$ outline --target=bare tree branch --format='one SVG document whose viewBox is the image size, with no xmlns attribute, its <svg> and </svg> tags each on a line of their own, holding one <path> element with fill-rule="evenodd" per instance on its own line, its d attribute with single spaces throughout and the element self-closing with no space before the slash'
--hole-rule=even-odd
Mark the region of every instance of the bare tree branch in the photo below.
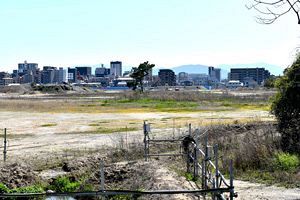
<svg viewBox="0 0 300 200">
<path fill-rule="evenodd" d="M 277 19 L 286 14 L 290 12 L 292 12 L 296 15 L 297 19 L 297 23 L 300 24 L 300 13 L 299 15 L 300 9 L 300 0 L 252 0 L 252 4 L 246 5 L 246 6 L 249 10 L 253 9 L 257 11 L 259 15 L 260 16 L 256 17 L 259 23 L 267 24 L 271 24 L 277 20 Z"/>
</svg>

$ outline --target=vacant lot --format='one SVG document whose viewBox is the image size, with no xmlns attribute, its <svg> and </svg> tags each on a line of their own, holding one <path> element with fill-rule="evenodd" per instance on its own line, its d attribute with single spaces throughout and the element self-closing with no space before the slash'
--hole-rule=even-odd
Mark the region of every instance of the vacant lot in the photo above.
<svg viewBox="0 0 300 200">
<path fill-rule="evenodd" d="M 71 95 L 67 96 L 33 95 L 20 96 L 16 95 L 3 95 L 0 101 L 0 128 L 7 128 L 8 142 L 8 160 L 26 156 L 38 157 L 53 154 L 67 154 L 66 152 L 94 151 L 105 146 L 114 146 L 125 138 L 127 143 L 133 141 L 142 141 L 142 127 L 144 119 L 149 121 L 158 134 L 166 134 L 164 129 L 171 129 L 170 133 L 178 133 L 190 123 L 195 127 L 223 123 L 233 123 L 260 120 L 274 120 L 268 111 L 268 101 L 270 94 L 263 93 L 259 94 L 239 93 L 230 94 L 226 93 L 204 93 L 192 91 L 188 92 L 150 93 L 142 95 L 129 92 L 123 93 L 103 93 L 93 96 Z"/>
</svg>

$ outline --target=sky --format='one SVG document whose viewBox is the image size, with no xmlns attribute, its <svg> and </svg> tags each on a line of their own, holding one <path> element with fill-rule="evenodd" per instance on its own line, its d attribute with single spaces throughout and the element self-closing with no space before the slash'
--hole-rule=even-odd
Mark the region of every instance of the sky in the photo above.
<svg viewBox="0 0 300 200">
<path fill-rule="evenodd" d="M 300 28 L 294 15 L 290 13 L 277 20 L 273 25 L 258 24 L 256 20 L 258 13 L 244 6 L 252 0 L 216 0 L 212 1 L 190 0 L 0 0 L 0 71 L 11 71 L 17 68 L 17 64 L 25 61 L 38 63 L 40 67 L 47 65 L 61 67 L 84 65 L 93 65 L 102 63 L 108 66 L 110 61 L 121 60 L 125 66 L 138 66 L 140 62 L 148 61 L 160 67 L 172 67 L 187 64 L 217 65 L 222 64 L 253 63 L 262 62 L 286 67 L 293 61 L 297 46 L 300 46 Z"/>
</svg>

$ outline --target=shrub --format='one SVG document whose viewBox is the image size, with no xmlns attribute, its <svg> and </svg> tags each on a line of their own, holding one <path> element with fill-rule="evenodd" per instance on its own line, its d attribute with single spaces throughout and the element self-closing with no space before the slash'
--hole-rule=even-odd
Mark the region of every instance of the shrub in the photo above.
<svg viewBox="0 0 300 200">
<path fill-rule="evenodd" d="M 51 189 L 57 192 L 73 192 L 80 188 L 80 182 L 78 181 L 71 182 L 69 178 L 67 177 L 60 177 L 57 179 L 51 184 L 50 189 Z"/>
<path fill-rule="evenodd" d="M 274 162 L 275 168 L 282 170 L 284 170 L 288 171 L 296 169 L 300 164 L 300 162 L 299 158 L 295 155 L 290 154 L 288 153 L 284 153 L 283 152 L 275 154 L 275 158 Z"/>
<path fill-rule="evenodd" d="M 3 193 L 9 193 L 9 188 L 5 185 L 2 183 L 0 183 L 0 194 Z"/>
<path fill-rule="evenodd" d="M 44 192 L 44 188 L 43 190 L 42 186 L 38 185 L 32 185 L 34 186 L 29 186 L 17 188 L 11 190 L 10 192 L 13 193 L 40 193 Z"/>
</svg>

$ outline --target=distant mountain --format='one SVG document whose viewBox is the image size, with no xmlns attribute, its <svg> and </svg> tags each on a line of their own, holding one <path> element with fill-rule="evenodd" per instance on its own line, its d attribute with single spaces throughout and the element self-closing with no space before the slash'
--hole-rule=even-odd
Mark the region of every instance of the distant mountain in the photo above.
<svg viewBox="0 0 300 200">
<path fill-rule="evenodd" d="M 176 74 L 181 73 L 179 72 L 194 73 L 206 73 L 207 75 L 208 71 L 208 66 L 204 65 L 196 64 L 192 64 L 190 65 L 185 65 L 174 67 L 172 69 L 175 73 Z"/>
</svg>

